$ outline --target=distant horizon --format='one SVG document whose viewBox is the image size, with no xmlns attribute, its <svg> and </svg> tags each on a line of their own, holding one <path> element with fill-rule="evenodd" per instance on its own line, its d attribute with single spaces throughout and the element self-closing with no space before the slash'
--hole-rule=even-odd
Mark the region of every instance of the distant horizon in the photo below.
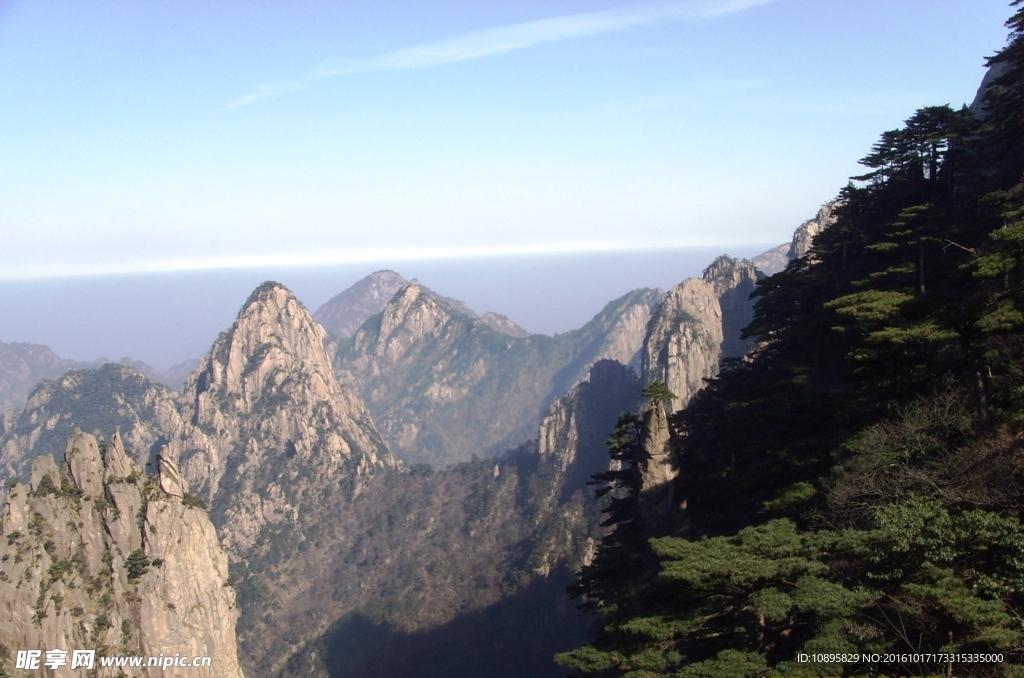
<svg viewBox="0 0 1024 678">
<path fill-rule="evenodd" d="M 464 301 L 477 313 L 493 312 L 503 314 L 533 334 L 552 335 L 580 328 L 611 301 L 637 288 L 660 288 L 667 291 L 688 277 L 697 277 L 721 254 L 748 259 L 783 243 L 735 248 L 716 246 L 619 252 L 557 253 L 538 255 L 513 255 L 472 258 L 366 262 L 357 264 L 285 267 L 263 267 L 174 272 L 130 273 L 0 281 L 0 342 L 44 344 L 62 358 L 80 361 L 134 359 L 161 370 L 206 353 L 219 332 L 228 329 L 248 295 L 262 282 L 270 279 L 287 286 L 311 312 L 361 279 L 379 270 L 393 270 L 409 281 L 415 279 L 440 294 Z"/>
<path fill-rule="evenodd" d="M 826 3 L 810 0 L 526 0 L 516 3 L 310 2 L 249 5 L 219 1 L 43 3 L 14 0 L 0 5 L 0 110 L 1 278 L 392 260 L 430 255 L 560 252 L 783 242 L 812 209 L 836 195 L 882 132 L 895 128 L 922 106 L 970 103 L 984 75 L 984 59 L 1006 43 L 1007 0 Z"/>
</svg>

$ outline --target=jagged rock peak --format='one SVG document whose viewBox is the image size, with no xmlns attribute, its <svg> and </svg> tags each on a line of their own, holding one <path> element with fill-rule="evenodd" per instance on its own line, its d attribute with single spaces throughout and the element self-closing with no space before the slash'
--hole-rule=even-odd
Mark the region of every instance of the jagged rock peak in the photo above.
<svg viewBox="0 0 1024 678">
<path fill-rule="evenodd" d="M 214 344 L 209 357 L 203 361 L 186 384 L 186 391 L 195 390 L 200 393 L 211 390 L 235 397 L 234 405 L 247 413 L 254 401 L 268 385 L 266 379 L 272 371 L 297 369 L 300 365 L 317 376 L 328 389 L 337 390 L 329 358 L 323 347 L 324 331 L 294 295 L 284 286 L 275 282 L 264 282 L 252 293 L 240 311 L 233 326 L 221 335 Z"/>
<path fill-rule="evenodd" d="M 238 617 L 234 590 L 229 584 L 228 561 L 206 512 L 161 491 L 112 439 L 106 447 L 106 468 L 100 456 L 100 445 L 94 436 L 78 431 L 71 436 L 61 470 L 48 453 L 34 460 L 31 490 L 20 483 L 11 488 L 0 519 L 0 582 L 0 607 L 6 616 L 0 626 L 0 644 L 9 649 L 96 649 L 96 669 L 101 656 L 120 655 L 151 656 L 210 656 L 212 667 L 145 669 L 138 675 L 243 678 L 237 659 L 235 628 Z M 14 668 L 5 664 L 13 656 L 0 658 L 0 672 Z M 68 666 L 45 675 L 72 675 Z M 130 472 L 122 478 L 118 463 Z"/>
<path fill-rule="evenodd" d="M 337 337 L 350 337 L 369 318 L 382 310 L 398 291 L 409 282 L 393 270 L 379 270 L 363 278 L 344 291 L 328 300 L 312 316 L 328 331 Z"/>
<path fill-rule="evenodd" d="M 690 278 L 675 286 L 669 293 L 649 324 L 642 359 L 642 373 L 645 384 L 662 380 L 677 397 L 670 402 L 670 413 L 682 409 L 704 385 L 704 380 L 717 375 L 723 340 L 722 310 L 713 285 L 703 280 Z"/>
<path fill-rule="evenodd" d="M 737 259 L 724 254 L 717 258 L 704 270 L 702 279 L 711 285 L 716 295 L 720 297 L 724 294 L 738 287 L 755 284 L 765 276 L 757 270 L 753 263 L 745 259 Z"/>
<path fill-rule="evenodd" d="M 790 261 L 806 256 L 813 244 L 813 239 L 836 221 L 835 211 L 842 203 L 837 200 L 823 204 L 816 216 L 804 222 L 795 230 L 791 243 L 788 255 Z"/>
<path fill-rule="evenodd" d="M 221 521 L 224 544 L 236 555 L 255 544 L 267 523 L 296 523 L 310 511 L 314 496 L 327 502 L 357 495 L 368 477 L 381 470 L 400 466 L 377 431 L 364 403 L 349 389 L 339 385 L 323 342 L 326 334 L 289 290 L 276 283 L 264 283 L 250 296 L 232 327 L 217 338 L 208 358 L 186 384 L 184 409 L 193 427 L 177 451 L 172 444 L 160 457 L 160 483 L 167 493 L 184 496 L 188 489 L 210 500 L 216 520 Z"/>
</svg>

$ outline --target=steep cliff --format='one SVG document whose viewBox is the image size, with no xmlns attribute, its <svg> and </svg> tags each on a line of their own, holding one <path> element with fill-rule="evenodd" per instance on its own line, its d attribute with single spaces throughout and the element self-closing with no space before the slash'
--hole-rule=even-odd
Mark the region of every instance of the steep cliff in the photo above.
<svg viewBox="0 0 1024 678">
<path fill-rule="evenodd" d="M 70 650 L 96 650 L 97 657 L 107 655 L 211 657 L 211 667 L 142 668 L 139 675 L 241 677 L 235 642 L 236 607 L 234 590 L 228 583 L 228 559 L 219 546 L 213 524 L 180 482 L 172 461 L 162 460 L 158 476 L 149 475 L 127 454 L 117 433 L 102 447 L 91 434 L 76 432 L 69 438 L 60 470 L 49 454 L 34 458 L 30 487 L 18 483 L 11 488 L 0 522 L 0 610 L 0 641 L 9 651 L 25 649 L 62 650 Z M 81 675 L 67 666 L 50 675 Z M 116 670 L 98 669 L 98 675 L 115 675 Z"/>
<path fill-rule="evenodd" d="M 819 210 L 816 216 L 806 221 L 797 228 L 793 236 L 788 255 L 790 261 L 806 256 L 812 246 L 814 237 L 836 222 L 834 211 L 839 205 L 839 201 L 833 201 L 823 205 Z"/>
<path fill-rule="evenodd" d="M 556 400 L 548 410 L 539 427 L 538 448 L 542 458 L 550 457 L 565 478 L 564 485 L 574 491 L 584 487 L 593 475 L 607 470 L 609 461 L 607 443 L 620 414 L 637 409 L 640 398 L 640 383 L 636 374 L 617 361 L 604 359 L 593 364 L 587 379 L 575 386 Z"/>
<path fill-rule="evenodd" d="M 749 349 L 748 342 L 741 339 L 742 330 L 753 320 L 753 303 L 750 296 L 754 291 L 759 280 L 765 276 L 750 262 L 723 255 L 719 257 L 704 271 L 702 279 L 710 285 L 718 299 L 722 315 L 722 358 L 739 358 L 746 354 Z"/>
<path fill-rule="evenodd" d="M 704 380 L 715 376 L 718 372 L 724 338 L 722 327 L 722 311 L 715 288 L 706 281 L 691 278 L 684 281 L 671 290 L 649 325 L 644 347 L 642 372 L 645 383 L 663 381 L 676 396 L 667 406 L 671 413 L 682 409 L 704 384 Z"/>
<path fill-rule="evenodd" d="M 216 340 L 209 355 L 185 384 L 183 412 L 192 425 L 181 445 L 181 469 L 186 480 L 211 502 L 226 544 L 238 554 L 255 545 L 262 528 L 272 523 L 290 531 L 303 523 L 305 510 L 320 501 L 358 495 L 366 478 L 382 470 L 396 468 L 398 464 L 377 432 L 367 410 L 353 391 L 338 384 L 323 344 L 324 332 L 290 291 L 276 283 L 263 283 L 249 298 L 232 326 Z"/>
</svg>

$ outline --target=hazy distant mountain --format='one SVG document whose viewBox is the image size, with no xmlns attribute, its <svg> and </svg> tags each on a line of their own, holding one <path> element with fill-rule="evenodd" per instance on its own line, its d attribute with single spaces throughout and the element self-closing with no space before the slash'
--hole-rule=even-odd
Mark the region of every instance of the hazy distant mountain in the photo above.
<svg viewBox="0 0 1024 678">
<path fill-rule="evenodd" d="M 313 315 L 314 319 L 336 337 L 349 337 L 371 316 L 381 311 L 399 289 L 408 284 L 407 280 L 393 270 L 381 270 L 363 278 L 319 307 Z"/>
<path fill-rule="evenodd" d="M 112 362 L 106 359 L 84 362 L 60 358 L 48 346 L 26 343 L 0 343 L 0 413 L 7 409 L 20 409 L 25 407 L 27 398 L 41 380 L 58 377 L 71 370 L 94 369 Z M 176 390 L 180 390 L 186 378 L 198 363 L 198 359 L 187 360 L 164 371 L 156 369 L 145 363 L 125 357 L 116 363 L 130 368 Z"/>
<path fill-rule="evenodd" d="M 474 454 L 494 454 L 532 438 L 549 403 L 587 376 L 591 364 L 605 357 L 636 364 L 651 310 L 662 300 L 659 290 L 638 290 L 612 302 L 585 327 L 553 337 L 500 332 L 487 320 L 466 315 L 413 283 L 400 290 L 379 315 L 370 318 L 350 339 L 337 340 L 333 364 L 340 380 L 358 392 L 373 414 L 377 426 L 396 455 L 408 463 L 424 462 L 443 466 L 467 460 Z"/>
<path fill-rule="evenodd" d="M 313 315 L 314 319 L 335 336 L 342 338 L 350 337 L 370 317 L 382 311 L 398 290 L 414 281 L 408 281 L 395 271 L 381 270 L 363 278 L 344 291 L 324 303 Z M 514 336 L 528 336 L 528 332 L 503 315 L 487 312 L 480 318 L 496 330 Z M 468 305 L 459 300 L 437 294 L 421 284 L 420 289 L 427 295 L 437 299 L 455 311 L 473 318 L 480 317 Z"/>
<path fill-rule="evenodd" d="M 790 260 L 788 255 L 792 244 L 787 242 L 751 258 L 750 261 L 757 269 L 770 276 L 783 270 Z"/>
<path fill-rule="evenodd" d="M 71 369 L 82 367 L 84 364 L 72 360 L 62 359 L 47 347 L 42 345 L 26 343 L 8 343 L 0 342 L 0 412 L 7 409 L 18 409 L 24 406 L 26 399 L 39 380 L 58 376 Z"/>
</svg>

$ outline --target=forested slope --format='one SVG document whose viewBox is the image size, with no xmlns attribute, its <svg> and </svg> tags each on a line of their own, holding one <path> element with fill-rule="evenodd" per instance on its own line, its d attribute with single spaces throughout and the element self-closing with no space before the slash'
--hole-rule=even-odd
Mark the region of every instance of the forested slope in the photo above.
<svg viewBox="0 0 1024 678">
<path fill-rule="evenodd" d="M 597 642 L 561 656 L 560 661 L 592 676 L 916 675 L 983 676 L 1024 675 L 1024 336 L 1024 7 L 1016 0 L 1008 46 L 989 61 L 1001 69 L 977 112 L 940 106 L 922 108 L 899 129 L 885 132 L 862 162 L 869 169 L 842 190 L 835 224 L 816 237 L 812 251 L 758 286 L 755 317 L 745 333 L 759 342 L 751 360 L 733 364 L 670 422 L 680 471 L 674 490 L 678 528 L 658 533 L 644 523 L 633 467 L 643 467 L 644 422 L 627 420 L 615 444 L 626 470 L 603 478 L 615 490 L 608 520 L 616 527 L 580 580 L 577 593 L 609 620 Z M 864 655 L 896 655 L 888 664 Z M 831 655 L 846 653 L 847 661 L 829 661 Z"/>
</svg>

